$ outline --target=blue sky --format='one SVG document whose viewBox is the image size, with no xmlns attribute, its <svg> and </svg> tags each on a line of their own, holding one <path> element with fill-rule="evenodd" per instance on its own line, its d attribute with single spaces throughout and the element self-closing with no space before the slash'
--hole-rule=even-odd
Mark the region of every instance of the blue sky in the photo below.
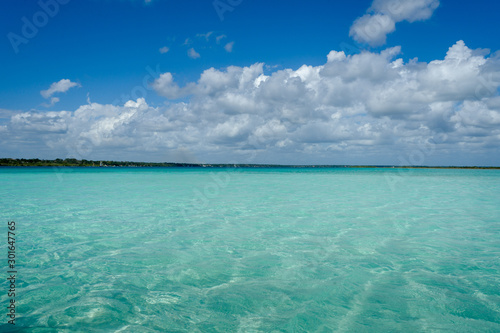
<svg viewBox="0 0 500 333">
<path fill-rule="evenodd" d="M 241 0 L 199 1 L 135 0 L 55 0 L 29 1 L 7 0 L 1 2 L 1 31 L 0 132 L 3 138 L 0 153 L 3 157 L 75 158 L 120 160 L 308 164 L 352 164 L 500 165 L 498 146 L 500 139 L 499 60 L 500 40 L 496 36 L 500 3 L 495 1 L 407 0 L 341 1 L 278 1 L 272 2 Z"/>
</svg>

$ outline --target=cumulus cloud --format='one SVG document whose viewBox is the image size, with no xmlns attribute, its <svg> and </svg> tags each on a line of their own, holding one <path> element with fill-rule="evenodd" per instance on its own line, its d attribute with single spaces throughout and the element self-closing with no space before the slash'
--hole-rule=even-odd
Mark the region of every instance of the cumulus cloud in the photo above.
<svg viewBox="0 0 500 333">
<path fill-rule="evenodd" d="M 159 50 L 159 51 L 161 54 L 165 54 L 165 53 L 169 52 L 169 48 L 165 46 L 163 48 L 162 46 Z"/>
<path fill-rule="evenodd" d="M 189 90 L 187 86 L 182 89 L 174 82 L 172 74 L 167 72 L 160 75 L 160 77 L 153 82 L 152 86 L 160 95 L 170 99 L 178 99 L 185 96 L 189 94 Z M 192 85 L 188 86 L 191 87 Z"/>
<path fill-rule="evenodd" d="M 188 56 L 193 59 L 195 59 L 200 58 L 200 54 L 197 52 L 196 52 L 194 48 L 190 48 L 188 51 Z"/>
<path fill-rule="evenodd" d="M 357 19 L 351 27 L 349 35 L 359 42 L 368 44 L 372 46 L 379 46 L 386 43 L 386 36 L 395 30 L 395 23 L 403 21 L 414 22 L 429 19 L 432 15 L 434 11 L 439 5 L 439 0 L 374 0 L 371 6 L 365 15 Z"/>
<path fill-rule="evenodd" d="M 380 52 L 364 52 L 353 55 L 331 50 L 323 65 L 264 72 L 264 64 L 258 63 L 246 67 L 230 66 L 224 69 L 211 68 L 202 72 L 198 80 L 182 85 L 178 84 L 171 73 L 163 73 L 152 85 L 155 91 L 169 100 L 163 107 L 152 107 L 142 98 L 120 106 L 91 103 L 71 112 L 26 112 L 15 115 L 4 125 L 9 133 L 15 133 L 20 141 L 27 142 L 35 137 L 52 150 L 78 152 L 84 158 L 124 159 L 129 154 L 144 160 L 173 160 L 181 146 L 196 160 L 206 162 L 315 163 L 341 164 L 350 163 L 400 163 L 401 157 L 421 147 L 432 147 L 434 154 L 426 153 L 423 164 L 452 163 L 465 154 L 481 152 L 486 156 L 494 156 L 500 141 L 500 56 L 470 49 L 461 41 L 457 41 L 443 58 L 426 63 L 415 60 L 405 62 L 399 57 L 400 47 L 389 48 Z"/>
<path fill-rule="evenodd" d="M 373 46 L 377 46 L 385 44 L 387 35 L 395 30 L 395 22 L 390 16 L 383 14 L 373 14 L 375 15 L 366 14 L 355 21 L 350 30 L 349 35 L 359 42 L 363 43 L 367 43 Z"/>
<path fill-rule="evenodd" d="M 67 120 L 71 112 L 63 111 L 61 112 L 48 112 L 42 113 L 34 112 L 22 113 L 14 115 L 11 120 L 11 125 L 14 130 L 19 130 L 25 132 L 34 132 L 38 134 L 53 133 L 65 133 L 67 130 Z"/>
<path fill-rule="evenodd" d="M 44 90 L 40 91 L 40 93 L 43 97 L 47 99 L 51 97 L 53 94 L 61 92 L 65 92 L 69 90 L 70 88 L 74 87 L 78 87 L 81 85 L 80 84 L 73 82 L 72 82 L 68 79 L 63 79 L 59 81 L 52 83 L 50 87 L 46 90 Z"/>
</svg>

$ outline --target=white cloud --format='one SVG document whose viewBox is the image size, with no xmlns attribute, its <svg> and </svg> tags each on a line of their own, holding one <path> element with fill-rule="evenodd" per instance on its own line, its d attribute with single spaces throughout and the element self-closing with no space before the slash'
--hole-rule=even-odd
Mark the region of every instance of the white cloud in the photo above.
<svg viewBox="0 0 500 333">
<path fill-rule="evenodd" d="M 325 64 L 318 66 L 303 66 L 298 69 L 284 69 L 264 74 L 264 64 L 259 63 L 246 67 L 231 66 L 223 70 L 211 68 L 203 71 L 197 81 L 180 86 L 170 73 L 163 73 L 152 85 L 156 92 L 170 100 L 162 107 L 150 107 L 143 98 L 118 106 L 93 103 L 81 106 L 73 112 L 23 112 L 10 117 L 10 122 L 6 123 L 7 138 L 15 136 L 19 142 L 42 142 L 53 151 L 66 152 L 86 151 L 85 159 L 126 159 L 133 155 L 136 160 L 173 160 L 178 154 L 179 147 L 184 147 L 192 158 L 204 162 L 317 163 L 343 164 L 350 163 L 369 163 L 400 164 L 400 158 L 424 145 L 431 145 L 434 153 L 425 155 L 424 164 L 452 164 L 467 155 L 482 154 L 483 161 L 470 162 L 479 164 L 494 160 L 500 165 L 497 149 L 500 144 L 500 59 L 498 54 L 489 55 L 469 48 L 461 40 L 451 47 L 444 58 L 425 63 L 413 60 L 406 63 L 398 57 L 400 47 L 390 48 L 378 53 L 368 51 L 353 55 L 335 51 L 329 52 Z"/>
<path fill-rule="evenodd" d="M 51 107 L 53 106 L 60 101 L 60 98 L 56 97 L 51 97 L 50 102 L 51 103 L 42 103 L 43 106 L 49 108 L 47 107 Z"/>
<path fill-rule="evenodd" d="M 185 96 L 190 93 L 187 88 L 182 89 L 174 82 L 172 74 L 167 72 L 160 75 L 158 79 L 154 81 L 152 87 L 161 95 L 167 98 L 172 99 L 177 99 Z"/>
<path fill-rule="evenodd" d="M 196 37 L 200 37 L 205 39 L 208 43 L 210 37 L 213 33 L 213 31 L 209 31 L 211 32 L 208 32 L 204 34 L 197 34 Z"/>
<path fill-rule="evenodd" d="M 392 17 L 396 23 L 405 20 L 411 23 L 412 22 L 429 19 L 432 15 L 434 11 L 439 5 L 439 0 L 374 0 L 372 5 L 370 11 L 377 13 L 383 13 Z"/>
<path fill-rule="evenodd" d="M 232 42 L 227 43 L 224 47 L 225 50 L 230 53 L 231 52 L 232 52 L 234 44 L 234 41 Z"/>
<path fill-rule="evenodd" d="M 216 37 L 216 43 L 219 44 L 220 44 L 221 40 L 227 37 L 226 35 L 220 35 Z"/>
<path fill-rule="evenodd" d="M 44 90 L 40 91 L 40 93 L 43 97 L 48 99 L 49 98 L 54 94 L 60 92 L 65 92 L 69 90 L 70 88 L 75 87 L 80 87 L 80 84 L 71 81 L 67 79 L 63 79 L 59 81 L 52 83 L 50 87 L 46 90 Z"/>
<path fill-rule="evenodd" d="M 349 35 L 359 42 L 368 43 L 373 46 L 377 46 L 385 44 L 387 35 L 395 30 L 395 22 L 390 16 L 383 14 L 373 14 L 375 15 L 366 14 L 355 21 L 351 27 Z"/>
<path fill-rule="evenodd" d="M 169 48 L 165 46 L 163 48 L 162 46 L 159 50 L 159 51 L 161 54 L 165 54 L 165 53 L 169 52 Z"/>
<path fill-rule="evenodd" d="M 46 112 L 42 113 L 32 112 L 16 114 L 11 119 L 11 125 L 14 130 L 19 130 L 25 132 L 34 132 L 38 134 L 55 133 L 65 133 L 68 128 L 68 123 L 67 121 L 70 116 L 70 112 L 64 111 L 59 112 Z"/>
<path fill-rule="evenodd" d="M 196 52 L 194 48 L 190 48 L 188 51 L 188 56 L 193 59 L 195 59 L 200 58 L 200 54 L 197 52 Z"/>
<path fill-rule="evenodd" d="M 395 30 L 395 23 L 403 21 L 414 22 L 429 19 L 432 15 L 434 11 L 439 5 L 439 0 L 374 0 L 372 6 L 368 9 L 368 13 L 356 20 L 351 27 L 349 35 L 359 42 L 363 43 L 367 43 L 373 46 L 379 46 L 386 43 L 386 36 Z"/>
</svg>

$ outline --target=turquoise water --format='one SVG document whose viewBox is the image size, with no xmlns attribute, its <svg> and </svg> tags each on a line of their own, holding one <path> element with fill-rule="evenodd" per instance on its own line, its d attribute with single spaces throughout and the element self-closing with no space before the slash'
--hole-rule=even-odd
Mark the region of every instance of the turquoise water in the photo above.
<svg viewBox="0 0 500 333">
<path fill-rule="evenodd" d="M 1 168 L 0 173 L 0 211 L 5 235 L 8 220 L 16 221 L 18 282 L 16 328 L 29 332 L 500 332 L 500 170 L 300 169 L 77 168 Z M 8 303 L 5 285 L 0 297 L 3 305 Z M 11 330 L 4 315 L 0 331 Z"/>
</svg>

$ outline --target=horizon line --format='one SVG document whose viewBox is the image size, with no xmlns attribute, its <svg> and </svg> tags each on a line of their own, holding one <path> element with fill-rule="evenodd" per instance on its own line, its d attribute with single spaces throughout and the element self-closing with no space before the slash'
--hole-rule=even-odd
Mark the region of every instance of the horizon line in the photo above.
<svg viewBox="0 0 500 333">
<path fill-rule="evenodd" d="M 24 158 L 0 158 L 0 166 L 7 167 L 88 167 L 195 167 L 220 168 L 224 167 L 229 168 L 273 168 L 271 167 L 280 168 L 417 168 L 426 169 L 430 168 L 467 169 L 500 169 L 500 166 L 458 165 L 439 165 L 435 166 L 429 165 L 388 165 L 366 164 L 286 164 L 252 163 L 217 163 L 171 162 L 155 162 L 133 161 L 94 160 L 70 158 L 63 159 L 59 158 L 54 159 Z M 12 166 L 9 162 L 18 162 Z M 40 163 L 45 164 L 47 165 L 40 165 Z"/>
</svg>

